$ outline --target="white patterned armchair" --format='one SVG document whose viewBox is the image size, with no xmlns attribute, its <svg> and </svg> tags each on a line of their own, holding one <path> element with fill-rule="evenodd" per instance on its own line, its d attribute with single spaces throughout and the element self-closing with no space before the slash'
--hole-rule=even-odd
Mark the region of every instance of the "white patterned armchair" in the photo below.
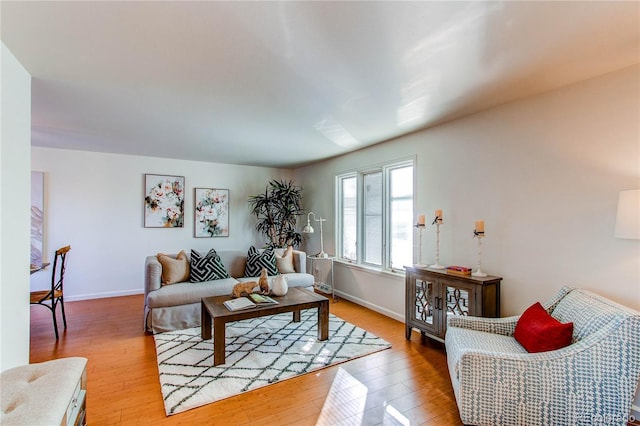
<svg viewBox="0 0 640 426">
<path fill-rule="evenodd" d="M 473 425 L 626 425 L 640 374 L 640 313 L 585 290 L 564 287 L 553 299 L 544 305 L 548 312 L 562 323 L 574 322 L 573 344 L 558 350 L 530 354 L 512 337 L 519 316 L 505 318 L 449 317 L 445 342 L 450 375 L 462 423 Z"/>
</svg>

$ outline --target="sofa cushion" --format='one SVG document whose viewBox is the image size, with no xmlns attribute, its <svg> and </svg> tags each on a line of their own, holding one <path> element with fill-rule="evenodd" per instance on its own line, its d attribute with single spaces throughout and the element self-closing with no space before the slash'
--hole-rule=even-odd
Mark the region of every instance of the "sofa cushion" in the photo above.
<svg viewBox="0 0 640 426">
<path fill-rule="evenodd" d="M 528 352 L 533 353 L 556 350 L 569 345 L 572 341 L 573 327 L 573 323 L 562 323 L 550 315 L 538 301 L 521 315 L 516 325 L 514 333 L 514 337 Z"/>
<path fill-rule="evenodd" d="M 192 249 L 191 252 L 190 275 L 190 282 L 201 282 L 219 279 L 228 278 L 230 277 L 225 268 L 220 257 L 213 248 L 204 256 L 197 251 Z"/>
<path fill-rule="evenodd" d="M 304 273 L 299 273 L 290 273 L 285 275 L 287 279 L 287 283 L 288 287 L 308 287 L 313 286 L 314 282 L 314 276 L 310 274 Z"/>
<path fill-rule="evenodd" d="M 162 284 L 165 285 L 188 281 L 190 273 L 189 261 L 185 252 L 182 249 L 175 258 L 169 255 L 158 253 L 157 258 L 162 266 Z"/>
<path fill-rule="evenodd" d="M 278 271 L 276 265 L 276 260 L 274 251 L 271 249 L 267 249 L 260 251 L 253 246 L 251 246 L 248 251 L 244 277 L 252 277 L 259 276 L 263 268 L 267 268 L 267 275 L 277 275 Z"/>
<path fill-rule="evenodd" d="M 228 251 L 218 251 L 217 253 L 220 257 L 223 264 L 224 264 L 227 271 L 230 276 L 235 278 L 244 276 L 245 269 L 246 265 L 246 251 Z"/>
<path fill-rule="evenodd" d="M 238 281 L 233 278 L 228 278 L 200 283 L 192 283 L 188 282 L 178 283 L 163 287 L 150 293 L 147 298 L 147 306 L 151 308 L 176 306 L 194 303 L 199 303 L 203 297 L 230 295 L 234 286 Z"/>
<path fill-rule="evenodd" d="M 290 273 L 295 273 L 293 258 L 293 247 L 289 245 L 285 251 L 281 254 L 277 251 L 275 252 L 276 264 L 278 270 L 280 274 Z"/>
<path fill-rule="evenodd" d="M 447 359 L 452 373 L 452 377 L 459 378 L 459 364 L 462 354 L 468 351 L 478 352 L 507 353 L 511 354 L 526 353 L 526 351 L 512 336 L 508 336 L 469 329 L 456 327 L 448 327 L 446 333 L 446 345 Z"/>
<path fill-rule="evenodd" d="M 305 273 L 291 273 L 287 274 L 283 274 L 287 279 L 287 287 L 309 287 L 314 285 L 314 279 L 313 275 Z M 241 282 L 257 281 L 259 280 L 259 276 L 254 277 L 240 277 L 236 279 Z M 269 277 L 270 287 L 271 283 L 272 276 Z"/>
</svg>

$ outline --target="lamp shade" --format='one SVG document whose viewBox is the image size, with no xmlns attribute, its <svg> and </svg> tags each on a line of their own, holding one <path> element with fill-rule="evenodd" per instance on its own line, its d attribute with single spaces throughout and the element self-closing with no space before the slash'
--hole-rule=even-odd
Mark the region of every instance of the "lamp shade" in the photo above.
<svg viewBox="0 0 640 426">
<path fill-rule="evenodd" d="M 635 190 L 626 190 L 619 193 L 615 230 L 614 234 L 616 238 L 635 239 L 640 239 L 640 189 Z"/>
<path fill-rule="evenodd" d="M 303 227 L 302 232 L 303 233 L 307 234 L 311 234 L 314 233 L 314 229 L 309 223 Z"/>
</svg>

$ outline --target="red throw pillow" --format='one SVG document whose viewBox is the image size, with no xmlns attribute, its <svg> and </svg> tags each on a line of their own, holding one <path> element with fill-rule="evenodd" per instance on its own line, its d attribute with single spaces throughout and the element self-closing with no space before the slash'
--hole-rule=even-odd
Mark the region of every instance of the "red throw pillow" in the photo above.
<svg viewBox="0 0 640 426">
<path fill-rule="evenodd" d="M 522 314 L 517 323 L 514 333 L 514 337 L 528 352 L 533 353 L 556 350 L 569 345 L 571 343 L 573 330 L 573 323 L 569 323 L 563 324 L 551 316 L 538 301 Z"/>
</svg>

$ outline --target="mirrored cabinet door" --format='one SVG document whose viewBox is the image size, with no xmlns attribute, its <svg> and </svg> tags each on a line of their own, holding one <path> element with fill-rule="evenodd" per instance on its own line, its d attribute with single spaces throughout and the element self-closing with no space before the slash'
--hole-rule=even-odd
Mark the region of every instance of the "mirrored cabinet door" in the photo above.
<svg viewBox="0 0 640 426">
<path fill-rule="evenodd" d="M 414 319 L 423 323 L 433 326 L 435 331 L 435 321 L 434 312 L 436 308 L 436 297 L 435 282 L 426 280 L 416 280 L 415 289 L 415 300 L 414 307 L 415 305 Z"/>
<path fill-rule="evenodd" d="M 420 330 L 422 337 L 428 336 L 436 340 L 443 341 L 446 333 L 447 318 L 453 315 L 499 317 L 500 295 L 500 288 L 501 278 L 492 276 L 479 278 L 467 276 L 457 276 L 438 270 L 433 270 L 422 267 L 407 267 L 405 284 L 406 296 L 405 326 L 406 338 L 410 339 L 413 328 Z"/>
</svg>

